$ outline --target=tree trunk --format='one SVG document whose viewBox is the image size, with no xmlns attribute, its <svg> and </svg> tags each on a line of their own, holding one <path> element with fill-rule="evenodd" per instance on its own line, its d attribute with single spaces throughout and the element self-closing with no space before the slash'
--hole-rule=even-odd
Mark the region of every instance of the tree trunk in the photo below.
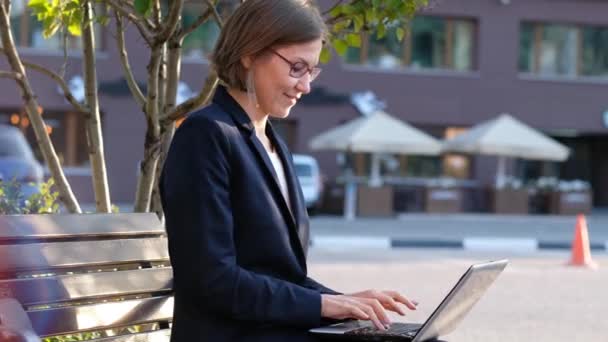
<svg viewBox="0 0 608 342">
<path fill-rule="evenodd" d="M 167 65 L 167 75 L 165 99 L 162 113 L 166 113 L 175 108 L 178 88 L 181 72 L 182 43 L 183 38 L 176 42 L 172 39 L 169 43 Z M 155 212 L 160 219 L 163 220 L 163 212 L 160 199 L 159 186 L 159 180 L 163 165 L 171 143 L 175 129 L 175 121 L 161 121 L 161 147 L 159 159 L 156 170 L 152 200 L 151 211 Z"/>
<path fill-rule="evenodd" d="M 84 56 L 83 70 L 85 82 L 85 87 L 86 99 L 89 112 L 86 116 L 86 129 L 87 141 L 89 152 L 89 159 L 91 163 L 93 185 L 97 212 L 106 213 L 111 213 L 111 204 L 104 153 L 103 139 L 100 121 L 99 102 L 97 85 L 96 62 L 94 28 L 92 4 L 90 0 L 87 0 L 84 5 L 82 25 L 83 56 Z"/>
<path fill-rule="evenodd" d="M 42 153 L 44 160 L 57 187 L 59 194 L 59 199 L 65 206 L 70 213 L 81 213 L 81 209 L 62 170 L 59 160 L 46 129 L 45 123 L 38 111 L 39 105 L 29 82 L 27 75 L 16 48 L 14 42 L 10 28 L 10 20 L 6 4 L 3 0 L 0 4 L 0 33 L 3 47 L 12 70 L 23 77 L 20 83 L 20 89 L 28 117 L 31 123 L 36 137 L 37 143 Z"/>
<path fill-rule="evenodd" d="M 159 78 L 158 78 L 161 59 L 161 47 L 157 46 L 152 48 L 150 60 L 148 67 L 148 90 L 145 116 L 146 114 L 147 129 L 144 147 L 144 158 L 141 163 L 134 208 L 134 212 L 145 212 L 149 211 L 151 195 L 155 177 L 155 172 L 159 154 L 160 146 L 160 130 L 158 110 L 159 96 L 158 92 L 159 88 Z"/>
</svg>

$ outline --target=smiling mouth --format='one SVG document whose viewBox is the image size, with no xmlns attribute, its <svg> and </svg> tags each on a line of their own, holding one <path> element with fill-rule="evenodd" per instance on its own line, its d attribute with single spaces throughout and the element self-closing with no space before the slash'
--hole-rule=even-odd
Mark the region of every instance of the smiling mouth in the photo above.
<svg viewBox="0 0 608 342">
<path fill-rule="evenodd" d="M 291 96 L 287 94 L 284 94 L 285 96 L 291 100 L 295 100 L 295 101 L 299 100 L 299 97 L 295 96 Z"/>
</svg>

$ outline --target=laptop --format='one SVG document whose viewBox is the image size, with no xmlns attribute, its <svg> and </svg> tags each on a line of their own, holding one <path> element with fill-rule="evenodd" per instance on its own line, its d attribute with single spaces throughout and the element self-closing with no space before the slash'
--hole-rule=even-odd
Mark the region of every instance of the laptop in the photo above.
<svg viewBox="0 0 608 342">
<path fill-rule="evenodd" d="M 325 339 L 347 339 L 351 341 L 404 341 L 419 342 L 432 340 L 452 332 L 486 291 L 508 264 L 508 259 L 471 265 L 439 305 L 423 324 L 401 323 L 393 323 L 388 330 L 384 331 L 379 330 L 369 321 L 352 320 L 332 325 L 311 329 L 309 333 Z"/>
</svg>

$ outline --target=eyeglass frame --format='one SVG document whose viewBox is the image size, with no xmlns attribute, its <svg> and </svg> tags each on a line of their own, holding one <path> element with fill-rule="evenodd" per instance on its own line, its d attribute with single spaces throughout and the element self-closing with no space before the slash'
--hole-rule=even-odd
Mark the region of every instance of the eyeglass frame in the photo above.
<svg viewBox="0 0 608 342">
<path fill-rule="evenodd" d="M 321 72 L 322 68 L 315 66 L 312 67 L 307 63 L 303 61 L 292 62 L 288 59 L 273 49 L 268 49 L 273 53 L 279 57 L 289 65 L 290 67 L 289 75 L 294 78 L 299 79 L 303 77 L 306 73 L 310 74 L 311 79 L 310 80 L 311 82 L 316 79 Z M 305 67 L 306 72 L 298 76 L 293 74 L 294 66 L 298 64 L 303 64 Z"/>
</svg>

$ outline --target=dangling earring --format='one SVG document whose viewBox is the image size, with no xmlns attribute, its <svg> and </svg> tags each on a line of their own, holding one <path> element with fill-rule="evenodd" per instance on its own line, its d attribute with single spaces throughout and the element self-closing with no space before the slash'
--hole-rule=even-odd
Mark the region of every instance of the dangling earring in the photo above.
<svg viewBox="0 0 608 342">
<path fill-rule="evenodd" d="M 247 79 L 246 81 L 247 93 L 250 105 L 254 104 L 256 109 L 257 109 L 261 108 L 257 100 L 257 94 L 256 94 L 253 74 L 253 70 L 250 69 L 247 74 Z"/>
</svg>

